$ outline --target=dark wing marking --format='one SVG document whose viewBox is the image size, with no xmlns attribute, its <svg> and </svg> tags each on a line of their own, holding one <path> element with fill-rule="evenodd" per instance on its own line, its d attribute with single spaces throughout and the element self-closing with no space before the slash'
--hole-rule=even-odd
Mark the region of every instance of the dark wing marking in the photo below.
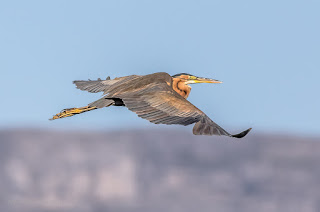
<svg viewBox="0 0 320 212">
<path fill-rule="evenodd" d="M 81 90 L 86 91 L 93 93 L 101 92 L 108 93 L 109 90 L 112 90 L 112 87 L 117 86 L 120 84 L 126 83 L 127 82 L 140 76 L 137 75 L 129 75 L 131 76 L 122 77 L 111 80 L 108 76 L 106 80 L 97 79 L 99 80 L 77 81 L 73 81 L 77 88 Z"/>
<path fill-rule="evenodd" d="M 251 128 L 248 129 L 240 133 L 236 134 L 233 135 L 229 133 L 217 124 L 211 120 L 208 116 L 205 115 L 203 119 L 195 124 L 194 128 L 193 129 L 193 134 L 198 135 L 223 135 L 231 137 L 240 138 L 244 137 L 245 136 L 250 132 Z"/>
<path fill-rule="evenodd" d="M 236 135 L 232 135 L 215 123 L 204 113 L 192 104 L 177 93 L 169 86 L 165 83 L 160 83 L 156 84 L 151 84 L 142 88 L 141 90 L 130 93 L 126 93 L 125 95 L 119 95 L 128 109 L 134 112 L 140 117 L 156 124 L 165 124 L 169 125 L 173 124 L 184 125 L 188 125 L 196 123 L 193 129 L 193 133 L 196 135 L 222 135 L 240 138 L 245 136 L 251 129 L 245 131 Z"/>
</svg>

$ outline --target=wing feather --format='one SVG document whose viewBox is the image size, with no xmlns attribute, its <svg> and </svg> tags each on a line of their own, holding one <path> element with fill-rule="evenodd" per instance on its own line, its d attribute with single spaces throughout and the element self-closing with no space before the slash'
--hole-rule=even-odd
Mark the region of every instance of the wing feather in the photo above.
<svg viewBox="0 0 320 212">
<path fill-rule="evenodd" d="M 141 76 L 135 75 L 129 75 L 131 76 L 122 77 L 111 80 L 109 76 L 106 80 L 97 79 L 99 80 L 94 80 L 82 81 L 84 80 L 73 81 L 77 88 L 81 90 L 86 91 L 93 93 L 104 92 L 104 94 L 106 94 L 111 90 L 118 86 L 121 86 L 129 81 L 139 77 Z"/>
<path fill-rule="evenodd" d="M 193 133 L 196 135 L 221 135 L 240 138 L 245 136 L 251 129 L 251 128 L 235 135 L 229 133 L 217 124 L 211 120 L 208 116 L 195 106 L 185 99 L 172 89 L 172 87 L 168 85 L 168 81 L 158 79 L 153 81 L 149 79 L 142 78 L 134 81 L 130 88 L 121 88 L 117 87 L 116 91 L 109 92 L 110 97 L 120 98 L 128 109 L 136 113 L 140 117 L 156 124 L 165 124 L 170 125 L 174 124 L 183 125 L 188 125 L 196 123 L 193 129 Z M 163 73 L 161 78 L 166 79 L 167 74 Z M 141 84 L 139 81 L 146 82 Z M 160 76 L 160 72 L 158 76 Z"/>
</svg>

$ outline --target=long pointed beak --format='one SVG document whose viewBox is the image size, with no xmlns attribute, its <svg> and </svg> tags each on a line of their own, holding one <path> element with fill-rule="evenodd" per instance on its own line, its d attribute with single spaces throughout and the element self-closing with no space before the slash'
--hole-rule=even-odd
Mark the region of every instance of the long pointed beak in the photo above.
<svg viewBox="0 0 320 212">
<path fill-rule="evenodd" d="M 198 79 L 190 80 L 191 81 L 187 84 L 202 83 L 221 83 L 223 82 L 218 80 L 206 78 L 196 78 Z"/>
</svg>

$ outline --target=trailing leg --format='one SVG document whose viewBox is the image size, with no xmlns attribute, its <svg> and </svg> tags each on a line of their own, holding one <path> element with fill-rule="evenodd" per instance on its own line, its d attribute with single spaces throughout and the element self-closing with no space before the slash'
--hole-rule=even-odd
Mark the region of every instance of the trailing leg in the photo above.
<svg viewBox="0 0 320 212">
<path fill-rule="evenodd" d="M 54 117 L 48 120 L 53 120 L 62 118 L 74 116 L 74 115 L 97 109 L 111 106 L 112 105 L 120 106 L 122 104 L 123 106 L 123 102 L 120 100 L 115 99 L 101 98 L 96 101 L 91 103 L 87 106 L 78 108 L 70 108 L 62 110 L 61 112 L 53 116 Z"/>
<path fill-rule="evenodd" d="M 49 120 L 53 120 L 67 117 L 74 116 L 74 115 L 82 113 L 93 110 L 97 109 L 99 108 L 95 107 L 86 106 L 84 107 L 76 108 L 72 108 L 64 109 L 59 113 L 53 116 L 54 117 Z"/>
</svg>

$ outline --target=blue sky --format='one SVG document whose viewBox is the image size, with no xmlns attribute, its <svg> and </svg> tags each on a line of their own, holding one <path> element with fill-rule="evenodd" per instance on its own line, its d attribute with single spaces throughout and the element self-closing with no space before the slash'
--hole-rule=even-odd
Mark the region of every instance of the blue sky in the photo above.
<svg viewBox="0 0 320 212">
<path fill-rule="evenodd" d="M 320 58 L 320 2 L 308 0 L 300 1 L 247 1 L 163 1 L 128 1 L 30 1 L 0 1 L 0 59 L 1 81 L 0 127 L 34 127 L 78 129 L 114 129 L 132 127 L 155 127 L 124 108 L 109 108 L 97 110 L 70 118 L 51 122 L 47 119 L 62 109 L 77 106 L 84 106 L 100 97 L 100 94 L 91 94 L 75 89 L 72 81 L 78 79 L 91 79 L 122 76 L 133 74 L 146 74 L 163 71 L 173 74 L 186 72 L 200 76 L 215 78 L 225 82 L 218 85 L 206 84 L 194 85 L 189 100 L 209 115 L 212 119 L 231 132 L 235 132 L 251 127 L 261 132 L 293 132 L 297 134 L 320 134 L 320 102 L 319 98 Z"/>
</svg>

